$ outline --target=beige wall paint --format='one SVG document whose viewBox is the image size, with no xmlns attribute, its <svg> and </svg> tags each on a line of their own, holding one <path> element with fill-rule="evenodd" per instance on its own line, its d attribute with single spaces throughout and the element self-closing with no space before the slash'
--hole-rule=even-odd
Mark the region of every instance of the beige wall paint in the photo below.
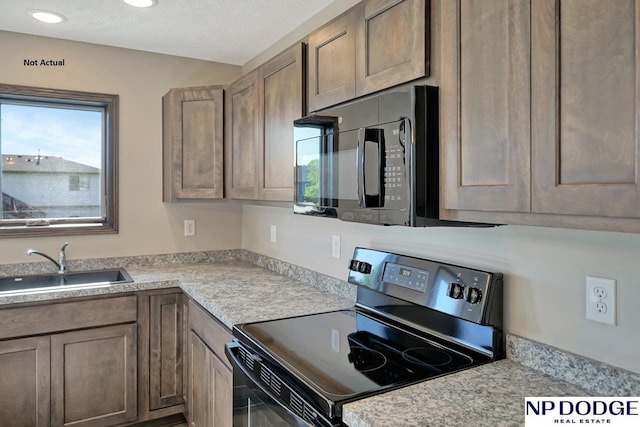
<svg viewBox="0 0 640 427">
<path fill-rule="evenodd" d="M 27 262 L 26 249 L 35 247 L 53 254 L 64 240 L 70 241 L 68 252 L 70 259 L 128 255 L 167 253 L 240 247 L 240 206 L 232 202 L 166 204 L 162 203 L 162 109 L 161 98 L 170 88 L 229 83 L 241 74 L 240 67 L 216 63 L 137 51 L 5 32 L 0 32 L 0 82 L 5 83 L 53 88 L 111 93 L 120 95 L 119 175 L 120 181 L 120 234 L 111 235 L 16 239 L 0 239 L 0 258 L 3 263 Z M 24 67 L 23 59 L 65 59 L 65 67 Z M 196 219 L 196 236 L 187 238 L 183 236 L 183 219 Z"/>
<path fill-rule="evenodd" d="M 640 281 L 636 266 L 640 257 L 640 235 L 633 234 L 512 226 L 492 228 L 420 228 L 376 226 L 294 215 L 291 208 L 244 205 L 242 248 L 322 272 L 346 280 L 348 262 L 356 246 L 369 247 L 502 272 L 505 276 L 505 329 L 509 332 L 635 372 L 640 373 L 640 309 Z M 612 326 L 585 320 L 585 275 L 613 278 L 617 280 L 618 304 L 618 326 Z M 341 259 L 331 257 L 331 238 L 333 234 L 341 236 Z M 270 224 L 277 226 L 277 244 L 270 243 Z"/>
</svg>

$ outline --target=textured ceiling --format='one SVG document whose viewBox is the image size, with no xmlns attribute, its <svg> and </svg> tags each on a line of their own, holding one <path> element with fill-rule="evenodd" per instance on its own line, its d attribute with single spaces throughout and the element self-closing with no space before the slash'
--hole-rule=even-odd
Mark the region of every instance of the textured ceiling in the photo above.
<svg viewBox="0 0 640 427">
<path fill-rule="evenodd" d="M 133 8 L 120 0 L 0 0 L 0 30 L 58 38 L 207 60 L 239 65 L 244 64 L 335 0 L 157 0 L 157 6 L 144 9 Z M 41 23 L 28 16 L 27 11 L 35 9 L 53 11 L 66 16 L 66 22 L 54 25 Z"/>
</svg>

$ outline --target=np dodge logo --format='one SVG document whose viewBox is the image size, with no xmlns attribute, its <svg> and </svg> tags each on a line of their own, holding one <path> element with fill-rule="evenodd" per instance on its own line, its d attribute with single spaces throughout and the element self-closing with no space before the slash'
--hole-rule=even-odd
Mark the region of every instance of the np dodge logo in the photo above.
<svg viewBox="0 0 640 427">
<path fill-rule="evenodd" d="M 562 424 L 605 425 L 615 427 L 625 427 L 640 426 L 640 397 L 526 397 L 525 402 L 525 427 L 532 427 L 556 426 Z"/>
</svg>

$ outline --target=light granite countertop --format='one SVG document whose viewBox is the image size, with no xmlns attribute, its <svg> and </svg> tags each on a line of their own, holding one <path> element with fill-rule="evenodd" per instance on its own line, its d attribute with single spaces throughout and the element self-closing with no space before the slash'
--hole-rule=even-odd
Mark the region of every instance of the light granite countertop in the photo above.
<svg viewBox="0 0 640 427">
<path fill-rule="evenodd" d="M 573 355 L 516 336 L 508 336 L 508 360 L 503 360 L 347 404 L 343 408 L 343 421 L 350 427 L 406 426 L 518 426 L 524 424 L 524 398 L 530 396 L 582 396 L 599 393 L 592 386 L 597 378 L 601 395 L 637 395 L 640 391 L 640 376 Z M 173 287 L 179 287 L 228 327 L 241 323 L 316 313 L 352 307 L 355 300 L 355 288 L 339 280 L 277 260 L 245 251 L 219 251 L 215 252 L 83 261 L 77 263 L 75 270 L 124 266 L 134 279 L 134 283 L 110 287 L 24 295 L 0 296 L 0 305 L 119 293 Z M 34 273 L 51 267 L 46 265 L 15 265 L 1 266 L 0 274 L 9 275 Z"/>
<path fill-rule="evenodd" d="M 409 426 L 468 427 L 493 427 L 520 426 L 524 425 L 524 397 L 545 396 L 586 396 L 590 393 L 574 385 L 558 380 L 515 362 L 508 360 L 502 360 L 457 373 L 445 376 L 348 404 L 343 407 L 343 420 L 349 427 Z"/>
<path fill-rule="evenodd" d="M 129 266 L 125 268 L 134 280 L 134 283 L 120 284 L 104 288 L 77 289 L 29 294 L 0 296 L 0 305 L 35 302 L 148 290 L 173 287 L 180 287 L 185 293 L 204 307 L 231 330 L 234 324 L 315 313 L 353 307 L 355 301 L 246 262 L 233 260 L 228 262 L 142 266 Z"/>
<path fill-rule="evenodd" d="M 178 277 L 179 285 L 185 293 L 204 307 L 227 327 L 232 328 L 235 324 L 309 314 L 353 307 L 353 300 L 345 298 L 254 265 L 243 262 L 234 261 L 223 263 L 188 265 L 179 265 L 140 270 L 133 268 L 127 269 L 138 284 L 163 282 Z"/>
</svg>

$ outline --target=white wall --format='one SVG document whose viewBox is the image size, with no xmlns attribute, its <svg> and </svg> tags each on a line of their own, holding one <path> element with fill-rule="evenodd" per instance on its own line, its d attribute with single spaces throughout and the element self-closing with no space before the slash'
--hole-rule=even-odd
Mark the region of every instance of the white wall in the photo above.
<svg viewBox="0 0 640 427">
<path fill-rule="evenodd" d="M 637 264 L 640 259 L 640 235 L 632 234 L 514 226 L 491 228 L 420 228 L 376 226 L 344 222 L 339 220 L 299 216 L 292 213 L 292 208 L 244 205 L 242 248 L 322 272 L 344 280 L 347 276 L 347 266 L 355 246 L 372 247 L 505 273 L 505 331 L 640 373 L 640 278 L 637 273 Z M 617 279 L 618 325 L 612 326 L 585 320 L 585 278 L 586 274 Z M 341 259 L 331 258 L 331 237 L 334 233 L 341 236 Z M 277 244 L 270 243 L 270 224 L 277 227 Z"/>
<path fill-rule="evenodd" d="M 162 204 L 162 97 L 170 88 L 214 84 L 228 84 L 241 75 L 241 68 L 236 66 L 75 42 L 0 31 L 0 79 L 2 83 L 63 89 L 120 94 L 119 177 L 120 232 L 114 235 L 83 236 L 0 240 L 0 258 L 3 263 L 27 262 L 32 259 L 26 256 L 26 249 L 32 247 L 54 253 L 63 241 L 70 240 L 68 252 L 70 259 L 130 255 L 167 253 L 217 249 L 236 248 L 240 246 L 240 206 L 233 202 Z M 65 67 L 27 67 L 23 65 L 24 59 L 65 59 Z M 183 236 L 183 219 L 196 219 L 196 236 L 187 238 Z"/>
</svg>

